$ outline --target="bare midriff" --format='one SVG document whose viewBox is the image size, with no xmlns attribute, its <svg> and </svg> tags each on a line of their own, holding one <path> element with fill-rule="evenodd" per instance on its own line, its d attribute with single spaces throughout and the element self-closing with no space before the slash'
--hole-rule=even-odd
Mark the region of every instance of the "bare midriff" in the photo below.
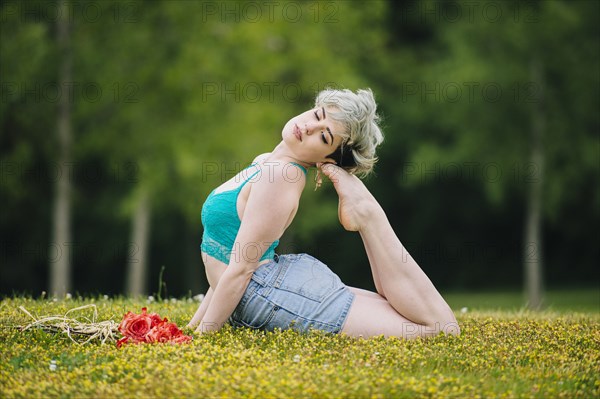
<svg viewBox="0 0 600 399">
<path fill-rule="evenodd" d="M 204 252 L 202 252 L 202 259 L 204 263 L 207 279 L 211 287 L 215 289 L 222 275 L 225 271 L 228 265 L 211 256 Z M 242 220 L 252 184 L 251 182 L 242 188 L 239 194 L 236 205 L 239 219 Z M 243 178 L 242 171 L 221 185 L 214 191 L 218 193 L 238 187 Z M 265 168 L 263 162 L 269 154 L 268 152 L 257 157 L 253 162 L 258 164 Z M 292 221 L 296 211 L 295 209 L 294 212 L 289 218 L 286 224 L 286 229 Z M 266 259 L 259 262 L 260 265 L 270 262 L 270 260 Z"/>
<path fill-rule="evenodd" d="M 204 263 L 205 267 L 206 276 L 209 284 L 214 290 L 216 287 L 222 275 L 225 271 L 228 266 L 224 263 L 208 255 L 204 252 L 202 252 L 202 259 Z M 270 260 L 266 259 L 259 262 L 259 266 L 260 265 L 270 262 Z"/>
</svg>

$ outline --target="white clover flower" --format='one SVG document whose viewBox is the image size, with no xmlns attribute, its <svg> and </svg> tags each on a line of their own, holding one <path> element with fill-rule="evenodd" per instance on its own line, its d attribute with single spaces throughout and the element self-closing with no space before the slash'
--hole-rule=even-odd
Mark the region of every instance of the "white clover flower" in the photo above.
<svg viewBox="0 0 600 399">
<path fill-rule="evenodd" d="M 72 294 L 70 293 L 66 293 L 66 299 L 72 299 Z"/>
<path fill-rule="evenodd" d="M 204 299 L 204 294 L 198 294 L 193 297 L 193 299 L 199 302 L 202 302 Z"/>
<path fill-rule="evenodd" d="M 467 313 L 468 312 L 468 308 L 466 307 L 462 307 L 464 308 L 461 308 L 460 312 L 463 314 Z"/>
</svg>

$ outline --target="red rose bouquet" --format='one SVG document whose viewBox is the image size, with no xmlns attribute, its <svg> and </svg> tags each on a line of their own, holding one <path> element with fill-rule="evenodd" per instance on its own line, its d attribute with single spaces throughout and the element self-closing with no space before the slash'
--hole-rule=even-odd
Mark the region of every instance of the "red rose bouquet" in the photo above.
<svg viewBox="0 0 600 399">
<path fill-rule="evenodd" d="M 175 323 L 168 322 L 167 318 L 161 319 L 157 313 L 147 314 L 147 308 L 144 307 L 141 314 L 135 314 L 131 312 L 126 313 L 118 327 L 118 329 L 124 337 L 118 340 L 116 344 L 119 349 L 125 343 L 147 343 L 162 342 L 183 343 L 191 341 L 192 337 L 184 335 L 182 331 L 177 327 Z"/>
</svg>

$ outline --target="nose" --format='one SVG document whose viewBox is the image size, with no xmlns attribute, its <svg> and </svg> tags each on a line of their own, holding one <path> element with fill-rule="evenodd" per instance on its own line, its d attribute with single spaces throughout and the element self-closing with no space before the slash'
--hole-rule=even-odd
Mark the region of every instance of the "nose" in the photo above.
<svg viewBox="0 0 600 399">
<path fill-rule="evenodd" d="M 315 125 L 311 123 L 307 123 L 306 125 L 305 123 L 305 131 L 307 135 L 311 135 L 316 129 L 316 127 Z"/>
</svg>

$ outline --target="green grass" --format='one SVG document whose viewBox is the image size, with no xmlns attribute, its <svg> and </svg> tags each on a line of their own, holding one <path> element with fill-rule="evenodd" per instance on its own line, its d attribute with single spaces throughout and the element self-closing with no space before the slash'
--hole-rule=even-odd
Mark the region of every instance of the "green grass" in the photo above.
<svg viewBox="0 0 600 399">
<path fill-rule="evenodd" d="M 444 298 L 453 309 L 461 309 L 465 307 L 470 310 L 511 310 L 515 311 L 524 308 L 526 301 L 524 294 L 518 291 L 489 291 L 485 292 L 453 292 L 443 293 Z M 580 288 L 578 289 L 559 289 L 549 290 L 544 294 L 543 306 L 545 310 L 561 312 L 600 312 L 600 288 Z"/>
<path fill-rule="evenodd" d="M 492 310 L 503 307 L 513 309 L 513 302 L 497 302 L 501 296 L 472 295 L 447 295 L 456 313 L 463 332 L 459 337 L 441 336 L 429 339 L 404 340 L 380 337 L 367 340 L 316 333 L 301 335 L 291 331 L 267 333 L 245 329 L 232 330 L 229 326 L 219 332 L 195 337 L 192 343 L 180 345 L 163 344 L 128 345 L 118 350 L 114 344 L 74 344 L 66 336 L 47 333 L 41 330 L 20 331 L 13 327 L 28 324 L 28 317 L 17 308 L 22 305 L 35 316 L 64 314 L 68 309 L 95 302 L 100 320 L 111 319 L 118 322 L 127 310 L 138 312 L 143 305 L 182 326 L 187 322 L 197 307 L 197 303 L 187 300 L 152 303 L 124 298 L 52 301 L 21 298 L 5 299 L 0 304 L 0 398 L 94 398 L 127 397 L 137 398 L 218 397 L 323 397 L 327 398 L 354 397 L 432 397 L 473 398 L 477 397 L 590 398 L 600 396 L 600 311 L 568 312 L 566 307 L 533 314 L 516 306 L 515 310 Z M 565 294 L 562 305 L 573 301 Z M 49 369 L 52 359 L 56 365 L 56 370 Z M 588 306 L 580 300 L 573 306 Z M 467 313 L 459 312 L 461 307 L 469 307 Z"/>
</svg>

